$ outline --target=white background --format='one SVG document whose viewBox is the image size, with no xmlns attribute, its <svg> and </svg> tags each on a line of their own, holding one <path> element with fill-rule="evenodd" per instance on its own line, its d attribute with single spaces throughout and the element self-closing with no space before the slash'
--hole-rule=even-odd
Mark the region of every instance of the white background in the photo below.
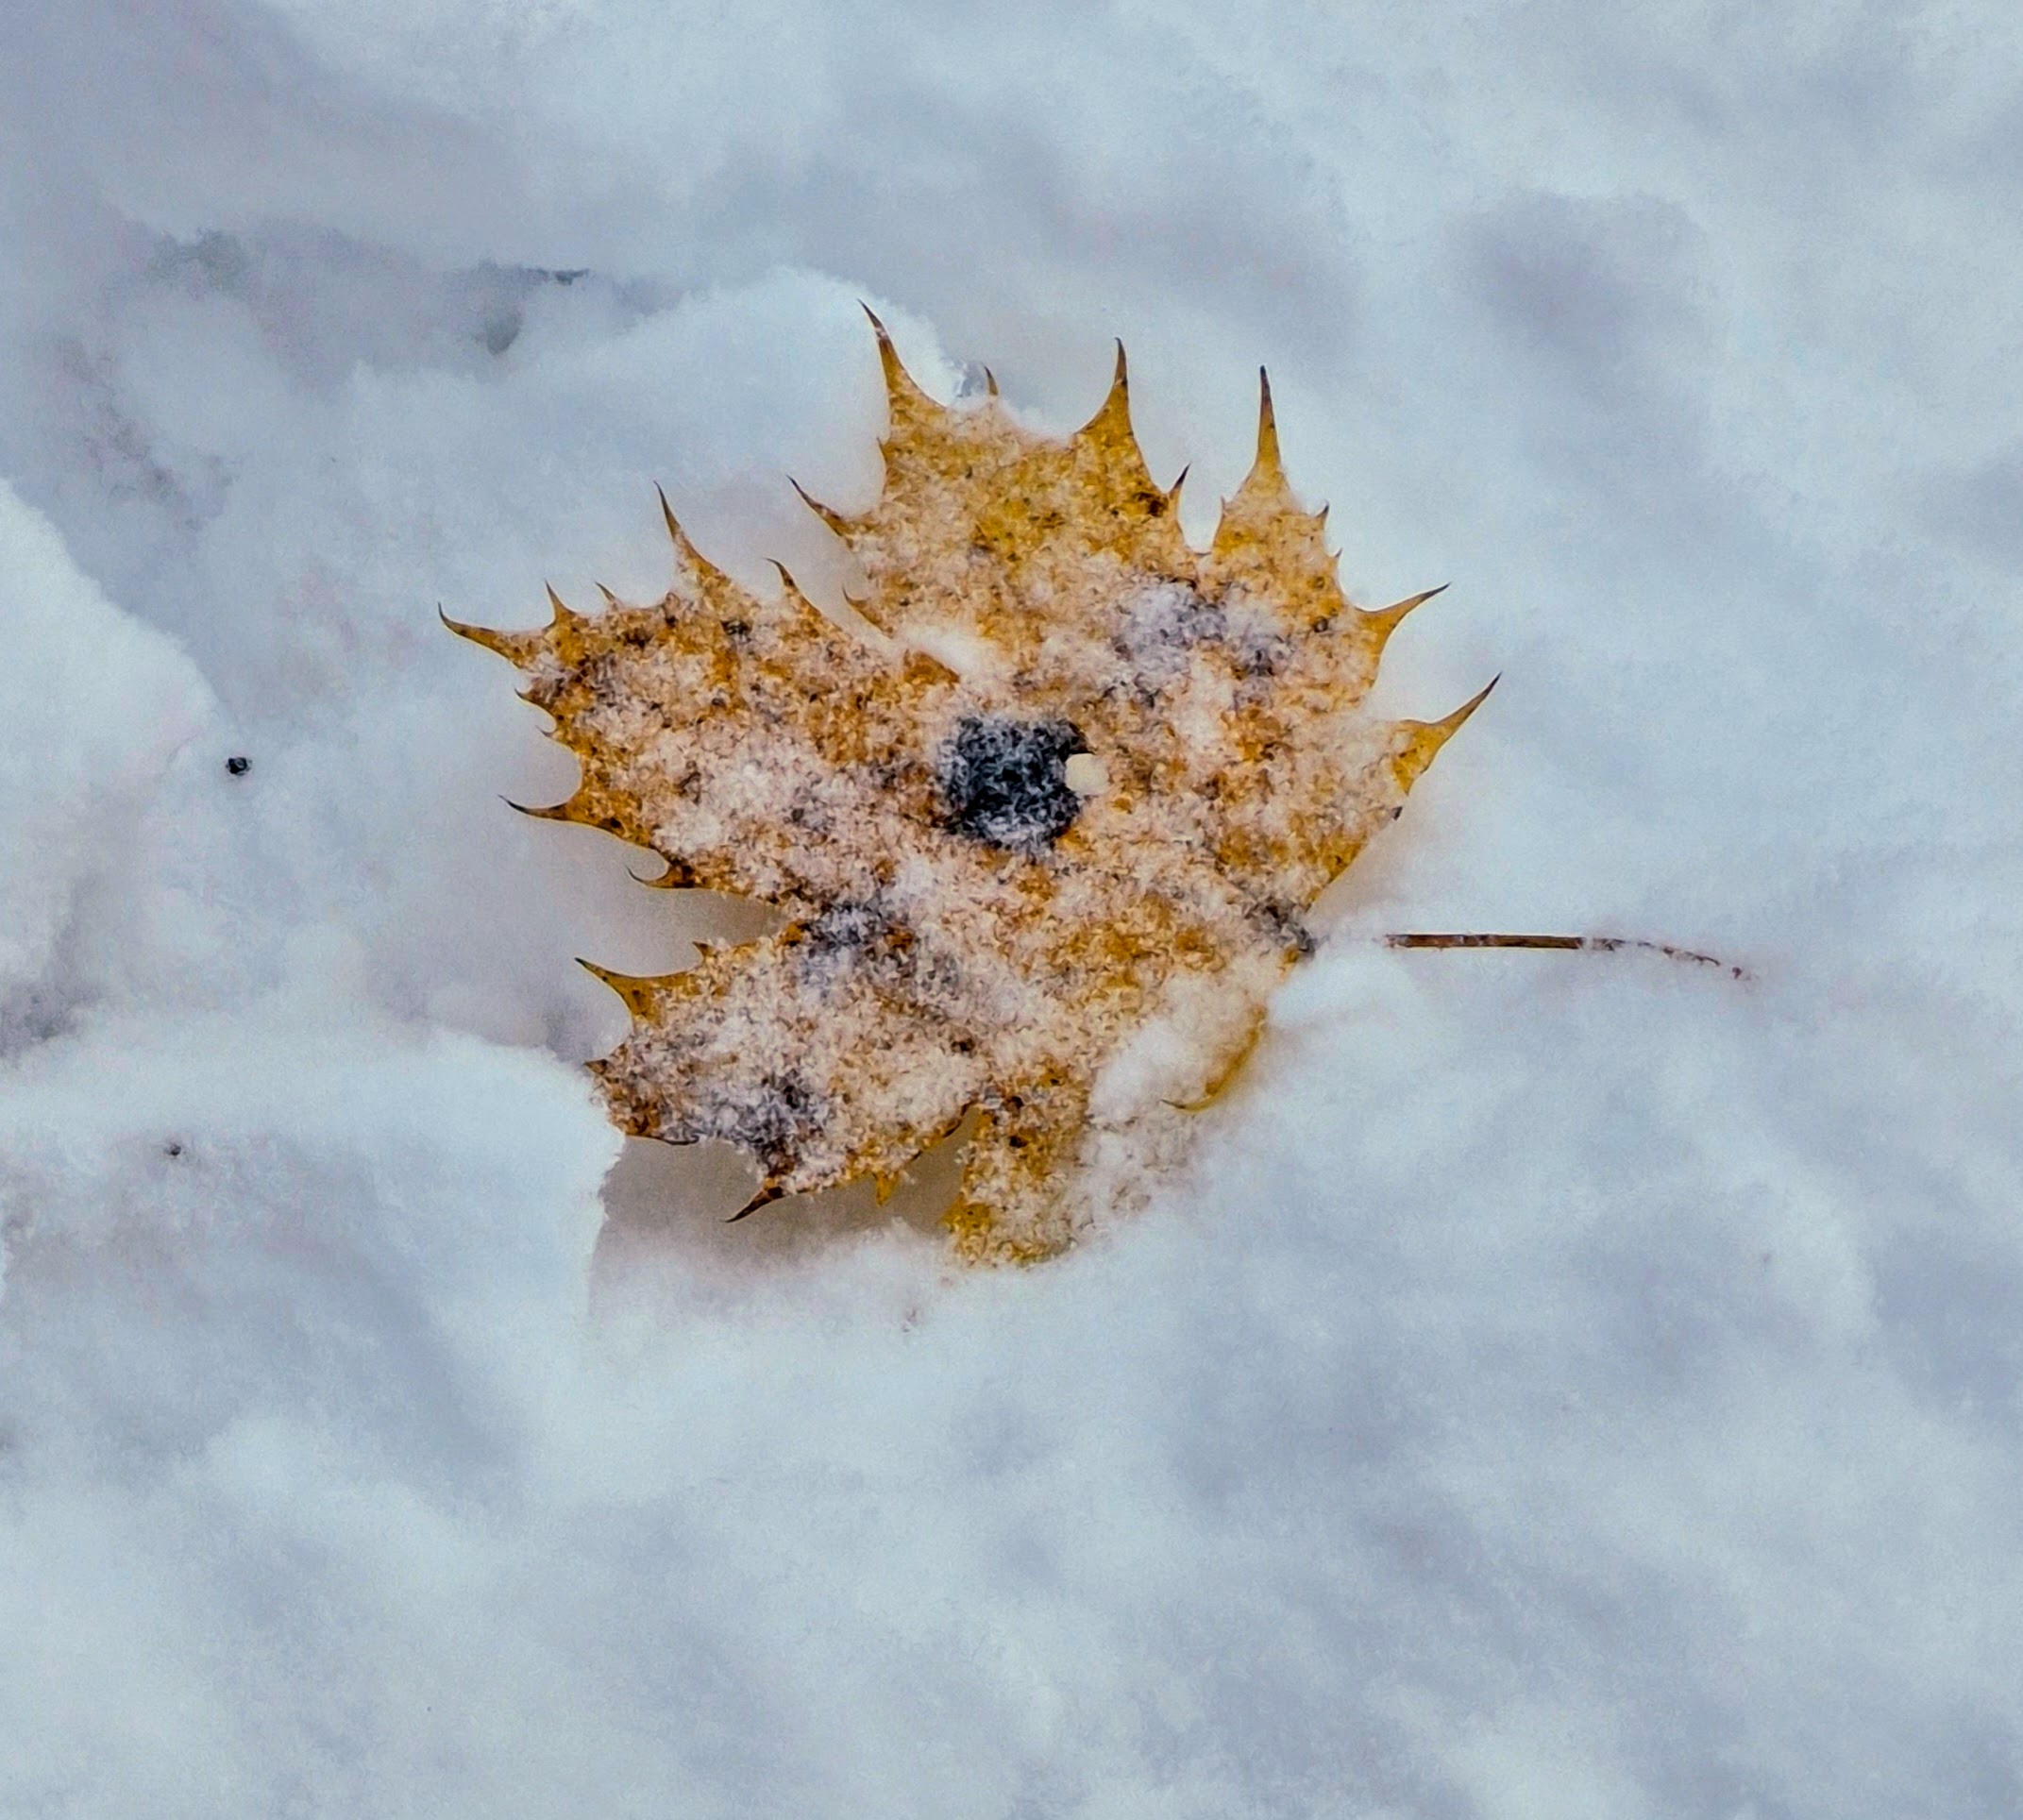
<svg viewBox="0 0 2023 1820">
<path fill-rule="evenodd" d="M 877 5 L 576 0 L 71 0 L 0 12 L 0 1803 L 15 1816 L 1339 1816 L 1572 1820 L 2009 1815 L 2023 1802 L 2023 1199 L 2017 1175 L 2023 488 L 2018 407 L 2023 42 L 1998 5 Z M 750 1174 L 733 1158 L 623 1161 L 579 1069 L 624 1021 L 573 955 L 636 971 L 683 964 L 683 923 L 602 837 L 518 819 L 498 800 L 558 800 L 571 776 L 497 661 L 444 634 L 434 615 L 532 624 L 548 579 L 577 604 L 665 584 L 658 480 L 713 555 L 760 587 L 778 555 L 825 591 L 835 568 L 784 476 L 848 506 L 871 496 L 881 406 L 862 297 L 944 396 L 975 361 L 1054 430 L 1093 410 L 1121 334 L 1154 472 L 1188 463 L 1194 535 L 1249 463 L 1256 364 L 1270 363 L 1294 482 L 1331 505 L 1348 586 L 1366 604 L 1451 581 L 1393 644 L 1380 699 L 1396 713 L 1443 713 L 1499 669 L 1505 682 L 1340 894 L 1329 941 L 1282 995 L 1265 1045 L 1149 1214 L 1048 1270 L 958 1277 L 919 1225 L 785 1205 L 724 1229 Z M 1382 930 L 1461 926 L 1650 934 L 1747 963 L 1754 986 L 1652 960 L 1386 952 Z"/>
</svg>

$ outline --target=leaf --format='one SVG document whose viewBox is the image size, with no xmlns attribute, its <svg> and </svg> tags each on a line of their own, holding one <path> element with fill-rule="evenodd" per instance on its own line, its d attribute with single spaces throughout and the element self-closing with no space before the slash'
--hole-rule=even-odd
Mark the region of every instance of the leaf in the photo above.
<svg viewBox="0 0 2023 1820">
<path fill-rule="evenodd" d="M 884 1187 L 926 1147 L 978 1112 L 951 1229 L 967 1257 L 1032 1259 L 1060 1251 L 1085 1223 L 1141 1194 L 1145 1176 L 1254 1043 L 1273 987 L 1312 948 L 1303 913 L 1400 807 L 1412 783 L 1483 698 L 1435 722 L 1377 722 L 1360 711 L 1388 636 L 1425 594 L 1371 614 L 1347 601 L 1315 514 L 1290 493 L 1264 386 L 1256 461 L 1204 553 L 1184 542 L 1172 490 L 1154 483 L 1131 429 L 1123 350 L 1103 408 L 1064 443 L 1022 430 L 995 396 L 952 410 L 919 390 L 873 316 L 891 412 L 882 497 L 859 517 L 808 502 L 849 548 L 869 584 L 857 608 L 888 648 L 832 624 L 783 573 L 780 598 L 761 600 L 708 564 L 667 513 L 677 575 L 664 600 L 582 616 L 562 605 L 536 633 L 451 627 L 511 659 L 582 768 L 575 796 L 540 815 L 598 826 L 666 857 L 668 883 L 760 898 L 788 917 L 775 935 L 709 950 L 690 971 L 637 980 L 592 969 L 625 999 L 633 1028 L 594 1070 L 622 1130 L 673 1143 L 721 1138 L 752 1154 L 763 1178 L 753 1205 L 871 1175 Z"/>
</svg>

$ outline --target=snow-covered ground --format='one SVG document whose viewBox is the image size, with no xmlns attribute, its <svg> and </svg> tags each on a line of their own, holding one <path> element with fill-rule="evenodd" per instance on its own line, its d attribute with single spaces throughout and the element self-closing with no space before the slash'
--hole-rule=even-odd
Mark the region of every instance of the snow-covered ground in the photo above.
<svg viewBox="0 0 2023 1820">
<path fill-rule="evenodd" d="M 2002 5 L 867 4 L 865 0 L 69 0 L 0 8 L 0 1804 L 12 1816 L 743 1816 L 1707 1820 L 2011 1815 L 2023 1806 L 2023 607 L 2022 31 Z M 1063 429 L 1094 408 L 1120 334 L 1154 471 L 1189 463 L 1196 535 L 1249 462 L 1256 365 L 1270 363 L 1294 481 L 1327 499 L 1359 599 L 1454 583 L 1393 645 L 1382 699 L 1417 714 L 1505 681 L 1341 893 L 1330 941 L 1284 993 L 1262 1051 L 1148 1215 L 1046 1270 L 957 1276 L 926 1229 L 933 1179 L 895 1205 L 718 1223 L 751 1178 L 728 1156 L 623 1158 L 576 1065 L 615 1040 L 624 1014 L 572 956 L 640 972 L 683 964 L 683 907 L 633 885 L 611 842 L 515 817 L 498 800 L 556 800 L 571 776 L 497 662 L 444 634 L 435 615 L 531 624 L 543 597 L 658 591 L 661 481 L 707 549 L 759 586 L 770 555 L 833 589 L 834 565 L 784 476 L 847 504 L 869 496 L 881 404 L 860 296 L 944 393 L 987 360 L 1015 402 Z M 1745 962 L 1751 986 L 1652 959 L 1387 952 L 1382 930 L 1479 927 L 1648 934 Z"/>
</svg>

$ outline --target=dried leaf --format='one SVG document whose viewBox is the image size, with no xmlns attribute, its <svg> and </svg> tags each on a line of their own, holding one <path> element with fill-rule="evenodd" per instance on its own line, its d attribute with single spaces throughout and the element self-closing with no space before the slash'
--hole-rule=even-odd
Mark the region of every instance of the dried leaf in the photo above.
<svg viewBox="0 0 2023 1820">
<path fill-rule="evenodd" d="M 1065 443 L 1022 430 L 995 396 L 952 410 L 919 390 L 873 317 L 891 410 L 883 496 L 859 517 L 808 502 L 848 547 L 869 585 L 858 608 L 888 648 L 839 628 L 807 601 L 784 572 L 778 600 L 758 598 L 707 563 L 667 513 L 677 575 L 664 600 L 581 617 L 555 600 L 551 625 L 527 634 L 453 627 L 514 662 L 582 768 L 576 795 L 544 815 L 600 827 L 665 856 L 670 883 L 763 899 L 789 918 L 777 935 L 706 951 L 694 969 L 652 980 L 598 972 L 632 1013 L 632 1034 L 594 1070 L 624 1131 L 674 1143 L 723 1138 L 755 1156 L 763 1180 L 752 1205 L 870 1175 L 884 1188 L 925 1147 L 979 1113 L 951 1227 L 966 1256 L 1031 1259 L 1060 1251 L 1086 1222 L 1126 1203 L 1254 1043 L 1271 990 L 1312 945 L 1302 916 L 1375 832 L 1482 696 L 1438 722 L 1376 722 L 1360 712 L 1387 637 L 1425 594 L 1370 614 L 1344 598 L 1322 526 L 1289 489 L 1266 386 L 1255 463 L 1204 553 L 1184 542 L 1172 490 L 1155 484 L 1132 432 L 1122 348 L 1102 410 Z"/>
</svg>

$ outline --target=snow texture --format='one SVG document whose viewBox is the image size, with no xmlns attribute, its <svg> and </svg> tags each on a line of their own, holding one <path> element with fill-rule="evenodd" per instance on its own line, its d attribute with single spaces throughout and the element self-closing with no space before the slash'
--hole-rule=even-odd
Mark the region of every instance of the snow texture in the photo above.
<svg viewBox="0 0 2023 1820">
<path fill-rule="evenodd" d="M 1358 1820 L 1852 1820 L 2011 1815 L 2023 1804 L 2023 530 L 2014 300 L 2023 280 L 2023 31 L 2000 6 L 668 6 L 662 0 L 79 0 L 0 16 L 0 1814 L 29 1816 L 1355 1816 Z M 698 912 L 632 884 L 613 842 L 512 816 L 571 783 L 497 666 L 434 617 L 535 624 L 546 579 L 577 602 L 666 585 L 658 480 L 700 543 L 758 588 L 775 556 L 832 603 L 847 581 L 783 476 L 846 508 L 875 488 L 879 391 L 860 295 L 944 396 L 986 362 L 1031 421 L 1063 430 L 1095 407 L 1121 334 L 1153 472 L 1186 463 L 1195 538 L 1248 464 L 1256 363 L 1271 365 L 1290 472 L 1333 516 L 1360 602 L 1454 582 L 1392 642 L 1378 705 L 1441 713 L 1498 668 L 1506 680 L 1344 886 L 1252 1060 L 1153 1207 L 1052 1268 L 955 1276 L 929 1229 L 936 1185 L 722 1226 L 751 1173 L 720 1153 L 623 1156 L 576 1065 L 617 1039 L 623 1012 L 571 956 L 638 973 L 682 965 Z M 1379 931 L 1479 927 L 1649 934 L 1747 963 L 1752 987 L 1651 958 L 1383 952 Z"/>
</svg>

